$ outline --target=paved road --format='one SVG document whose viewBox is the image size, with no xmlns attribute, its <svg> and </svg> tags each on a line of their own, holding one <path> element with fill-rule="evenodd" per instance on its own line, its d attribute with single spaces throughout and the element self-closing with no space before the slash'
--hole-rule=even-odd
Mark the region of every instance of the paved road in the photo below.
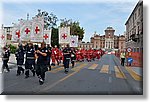
<svg viewBox="0 0 150 102">
<path fill-rule="evenodd" d="M 100 60 L 96 60 L 91 62 L 77 62 L 76 66 L 74 68 L 70 68 L 70 70 L 68 74 L 64 74 L 64 71 L 62 65 L 53 67 L 52 70 L 47 72 L 46 75 L 46 79 L 44 84 L 43 85 L 39 85 L 38 80 L 38 78 L 31 75 L 28 79 L 24 79 L 24 75 L 16 76 L 16 66 L 14 65 L 9 73 L 3 73 L 4 83 L 4 90 L 3 94 L 70 94 L 104 94 L 108 95 L 115 94 L 143 94 L 143 88 L 142 83 L 143 85 L 142 77 L 133 72 L 130 68 L 121 66 L 119 61 L 118 58 L 113 55 L 104 55 Z"/>
</svg>

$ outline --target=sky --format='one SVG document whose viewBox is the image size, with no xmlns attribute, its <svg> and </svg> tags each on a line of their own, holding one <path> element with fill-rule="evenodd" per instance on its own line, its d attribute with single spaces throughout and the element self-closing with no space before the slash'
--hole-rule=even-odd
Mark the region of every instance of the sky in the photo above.
<svg viewBox="0 0 150 102">
<path fill-rule="evenodd" d="M 125 30 L 125 23 L 136 5 L 138 1 L 139 0 L 73 0 L 75 1 L 69 0 L 42 0 L 19 0 L 21 1 L 15 0 L 2 0 L 0 6 L 1 4 L 2 8 L 0 8 L 2 16 L 2 23 L 6 26 L 12 26 L 12 23 L 18 23 L 18 19 L 26 19 L 27 17 L 27 13 L 29 13 L 29 17 L 30 19 L 35 16 L 38 12 L 36 11 L 41 8 L 41 11 L 46 11 L 49 13 L 53 12 L 52 13 L 56 15 L 59 19 L 65 19 L 63 18 L 71 19 L 74 21 L 78 21 L 80 22 L 80 26 L 84 28 L 85 30 L 83 41 L 87 42 L 90 41 L 90 37 L 93 36 L 93 35 L 96 30 L 97 34 L 103 35 L 104 34 L 104 30 L 109 26 L 113 27 L 116 31 L 115 32 L 116 35 L 123 34 Z M 58 24 L 58 26 L 60 22 L 59 20 Z"/>
</svg>

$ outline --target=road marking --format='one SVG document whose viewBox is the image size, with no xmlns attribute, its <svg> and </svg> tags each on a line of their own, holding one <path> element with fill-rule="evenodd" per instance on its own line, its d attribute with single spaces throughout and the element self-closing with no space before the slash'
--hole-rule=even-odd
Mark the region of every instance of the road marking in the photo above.
<svg viewBox="0 0 150 102">
<path fill-rule="evenodd" d="M 115 74 L 117 78 L 121 78 L 126 79 L 125 75 L 124 74 L 120 68 L 119 66 L 114 66 L 115 72 Z"/>
<path fill-rule="evenodd" d="M 58 73 L 56 72 L 60 71 L 64 69 L 64 67 L 59 67 L 61 68 L 56 68 L 56 69 L 49 71 L 52 73 Z"/>
<path fill-rule="evenodd" d="M 72 71 L 76 71 L 77 72 L 85 66 L 88 64 L 83 63 L 85 64 L 82 64 L 78 66 L 71 69 Z"/>
<path fill-rule="evenodd" d="M 49 72 L 53 73 L 56 73 L 64 69 L 64 68 L 61 64 L 59 67 L 55 67 L 55 69 L 53 68 L 54 69 Z M 69 68 L 70 67 L 73 65 L 69 64 Z"/>
<path fill-rule="evenodd" d="M 134 72 L 130 67 L 125 67 L 126 69 L 130 74 L 136 81 L 142 81 L 142 77 Z"/>
<path fill-rule="evenodd" d="M 98 64 L 94 64 L 92 65 L 87 69 L 93 69 L 91 70 L 97 69 L 95 68 L 99 65 Z"/>
<path fill-rule="evenodd" d="M 103 65 L 100 71 L 100 73 L 108 73 L 109 69 L 109 65 Z"/>
<path fill-rule="evenodd" d="M 83 64 L 81 65 L 74 68 L 73 67 L 74 71 L 76 68 L 76 71 L 68 75 L 54 83 L 42 89 L 35 93 L 44 92 L 52 88 L 61 82 L 67 79 L 72 76 L 78 72 L 88 64 Z"/>
</svg>

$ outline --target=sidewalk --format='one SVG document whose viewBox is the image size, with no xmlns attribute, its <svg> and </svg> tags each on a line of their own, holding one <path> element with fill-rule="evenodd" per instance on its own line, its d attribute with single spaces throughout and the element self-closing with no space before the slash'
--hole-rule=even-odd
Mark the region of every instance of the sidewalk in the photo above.
<svg viewBox="0 0 150 102">
<path fill-rule="evenodd" d="M 134 73 L 140 76 L 142 76 L 143 72 L 143 68 L 141 67 L 129 66 L 124 66 L 127 67 L 131 68 Z M 119 60 L 120 61 L 119 57 L 115 57 Z M 126 65 L 127 65 L 126 61 L 125 64 Z"/>
<path fill-rule="evenodd" d="M 143 68 L 139 67 L 132 67 L 128 66 L 130 69 L 131 67 L 133 71 L 140 76 L 142 76 L 143 72 Z"/>
</svg>

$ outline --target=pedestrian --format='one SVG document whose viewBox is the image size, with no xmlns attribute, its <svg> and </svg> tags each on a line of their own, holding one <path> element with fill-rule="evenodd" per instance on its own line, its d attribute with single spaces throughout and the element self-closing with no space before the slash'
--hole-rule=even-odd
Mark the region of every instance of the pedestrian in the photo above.
<svg viewBox="0 0 150 102">
<path fill-rule="evenodd" d="M 20 45 L 19 43 L 18 48 L 19 49 L 17 49 L 15 54 L 17 62 L 17 65 L 18 67 L 16 76 L 18 76 L 22 73 L 20 72 L 24 73 L 24 68 L 22 67 L 24 62 L 24 56 L 25 52 L 21 43 Z"/>
<path fill-rule="evenodd" d="M 29 76 L 29 71 L 30 69 L 33 74 L 34 77 L 35 75 L 35 53 L 34 55 L 35 51 L 35 50 L 32 43 L 30 42 L 27 47 L 26 50 L 26 55 L 25 68 L 25 78 L 28 78 Z"/>
<path fill-rule="evenodd" d="M 39 84 L 42 85 L 44 83 L 45 79 L 45 72 L 48 71 L 47 66 L 47 59 L 48 51 L 46 47 L 46 43 L 44 42 L 41 43 L 41 48 L 35 52 L 35 56 L 37 60 L 36 61 L 36 73 L 39 79 Z"/>
<path fill-rule="evenodd" d="M 50 70 L 51 70 L 51 66 L 50 62 L 51 58 L 51 53 L 52 53 L 50 45 L 48 43 L 47 48 L 48 52 L 47 55 L 47 66 L 49 69 Z"/>
<path fill-rule="evenodd" d="M 8 67 L 8 63 L 10 55 L 10 52 L 6 46 L 4 46 L 2 52 L 2 62 L 3 60 L 2 72 L 3 72 L 6 67 L 7 72 L 11 71 L 10 70 Z"/>
<path fill-rule="evenodd" d="M 64 59 L 64 65 L 65 73 L 67 74 L 69 70 L 69 64 L 71 56 L 71 47 L 70 49 L 69 44 L 67 44 L 63 51 Z"/>
<path fill-rule="evenodd" d="M 125 60 L 125 52 L 123 50 L 120 54 L 121 61 L 121 65 L 124 66 Z"/>
<path fill-rule="evenodd" d="M 72 69 L 74 67 L 76 59 L 76 53 L 74 48 L 71 48 L 71 57 Z"/>
</svg>

